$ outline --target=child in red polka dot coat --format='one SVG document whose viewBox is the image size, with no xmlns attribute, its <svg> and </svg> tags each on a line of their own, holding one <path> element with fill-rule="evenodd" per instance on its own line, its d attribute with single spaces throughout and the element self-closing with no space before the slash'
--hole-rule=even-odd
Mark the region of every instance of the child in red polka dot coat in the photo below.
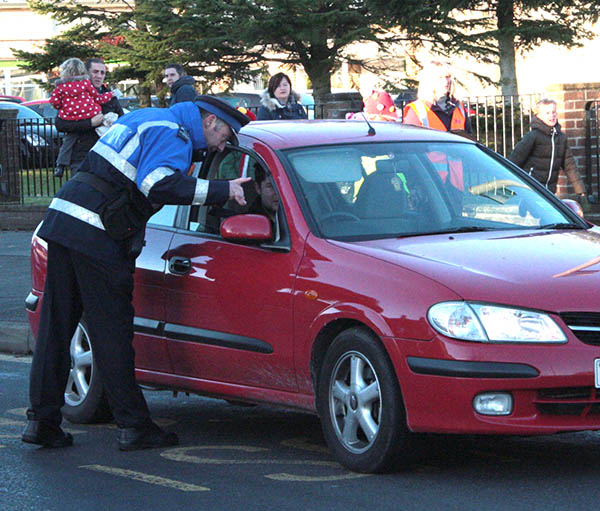
<svg viewBox="0 0 600 511">
<path fill-rule="evenodd" d="M 101 105 L 110 101 L 113 97 L 112 91 L 100 94 L 90 81 L 83 61 L 77 58 L 71 58 L 60 64 L 61 78 L 56 82 L 56 86 L 50 97 L 49 101 L 58 111 L 58 117 L 64 120 L 77 120 L 90 119 L 98 114 L 102 113 Z M 63 174 L 66 166 L 70 165 L 72 150 L 77 138 L 77 134 L 67 133 L 64 138 L 58 155 L 55 176 L 60 178 Z"/>
</svg>

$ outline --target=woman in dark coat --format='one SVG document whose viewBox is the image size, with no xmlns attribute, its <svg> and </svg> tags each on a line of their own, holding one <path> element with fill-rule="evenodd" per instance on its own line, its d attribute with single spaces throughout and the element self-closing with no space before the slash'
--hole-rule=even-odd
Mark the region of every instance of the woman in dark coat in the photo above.
<svg viewBox="0 0 600 511">
<path fill-rule="evenodd" d="M 272 76 L 269 81 L 267 90 L 261 95 L 261 106 L 257 115 L 257 120 L 278 120 L 307 119 L 307 113 L 299 102 L 300 95 L 292 91 L 290 78 L 285 74 L 280 72 Z"/>
</svg>

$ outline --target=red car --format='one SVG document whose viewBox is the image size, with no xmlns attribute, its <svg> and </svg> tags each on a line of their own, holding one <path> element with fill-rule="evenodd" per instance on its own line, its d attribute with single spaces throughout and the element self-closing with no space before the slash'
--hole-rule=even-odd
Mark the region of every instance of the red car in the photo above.
<svg viewBox="0 0 600 511">
<path fill-rule="evenodd" d="M 522 435 L 600 429 L 600 231 L 508 161 L 480 145 L 454 135 L 391 123 L 371 123 L 347 121 L 252 122 L 240 131 L 239 144 L 207 158 L 198 175 L 212 179 L 264 173 L 275 194 L 273 220 L 253 213 L 267 207 L 252 182 L 247 188 L 248 207 L 165 206 L 150 221 L 135 275 L 135 338 L 137 378 L 144 385 L 185 391 L 237 401 L 283 405 L 319 413 L 328 445 L 338 461 L 350 469 L 367 472 L 384 470 L 405 454 L 413 432 L 509 434 Z M 83 320 L 72 341 L 73 364 L 66 395 L 65 415 L 70 421 L 85 422 L 106 418 L 101 386 L 93 364 L 94 339 L 89 339 Z M 36 333 L 44 285 L 45 243 L 34 235 L 32 249 L 33 290 L 27 301 L 32 330 Z"/>
</svg>

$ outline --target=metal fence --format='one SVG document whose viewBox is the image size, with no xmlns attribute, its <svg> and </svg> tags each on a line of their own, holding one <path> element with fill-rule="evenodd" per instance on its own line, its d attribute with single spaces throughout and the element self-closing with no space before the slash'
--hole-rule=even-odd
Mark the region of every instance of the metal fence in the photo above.
<svg viewBox="0 0 600 511">
<path fill-rule="evenodd" d="M 56 130 L 53 119 L 31 120 L 0 119 L 0 202 L 34 203 L 45 198 L 52 197 L 65 180 L 69 178 L 68 172 L 61 178 L 54 178 L 53 173 L 62 137 Z M 528 132 L 534 113 L 537 94 L 519 96 L 491 96 L 466 98 L 465 104 L 470 116 L 474 136 L 482 143 L 504 156 L 508 156 L 517 142 Z M 598 176 L 600 162 L 599 151 L 598 102 L 590 102 L 586 107 L 587 134 L 586 145 L 586 170 L 589 176 Z M 318 104 L 309 109 L 309 118 L 320 119 L 330 114 L 326 104 Z M 338 117 L 343 117 L 344 112 L 337 112 Z M 588 190 L 592 190 L 590 181 Z M 600 181 L 597 185 L 600 191 Z M 258 108 L 251 108 L 254 112 Z"/>
<path fill-rule="evenodd" d="M 52 197 L 69 175 L 56 179 L 53 175 L 59 150 L 63 135 L 57 131 L 54 125 L 54 119 L 11 119 L 1 118 L 0 123 L 0 202 L 11 203 L 35 203 L 37 199 Z"/>
<path fill-rule="evenodd" d="M 474 136 L 481 143 L 506 157 L 509 156 L 517 142 L 529 131 L 531 122 L 535 113 L 535 107 L 539 96 L 535 94 L 515 96 L 491 96 L 466 98 L 465 104 L 470 116 Z"/>
<path fill-rule="evenodd" d="M 600 100 L 588 101 L 585 106 L 586 118 L 585 152 L 586 188 L 591 193 L 595 195 L 596 199 L 600 196 L 600 133 L 599 120 Z M 595 177 L 595 183 L 593 182 Z"/>
</svg>

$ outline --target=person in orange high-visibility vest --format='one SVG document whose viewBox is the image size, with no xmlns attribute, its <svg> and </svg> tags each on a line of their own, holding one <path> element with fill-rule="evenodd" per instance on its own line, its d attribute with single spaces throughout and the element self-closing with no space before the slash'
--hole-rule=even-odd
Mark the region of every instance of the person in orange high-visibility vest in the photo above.
<svg viewBox="0 0 600 511">
<path fill-rule="evenodd" d="M 422 70 L 419 79 L 419 86 L 416 100 L 405 106 L 403 114 L 403 123 L 426 127 L 443 131 L 464 131 L 467 135 L 472 133 L 471 123 L 464 106 L 455 96 L 455 83 L 450 68 L 442 62 L 434 61 Z"/>
<path fill-rule="evenodd" d="M 403 123 L 444 131 L 452 131 L 471 137 L 472 129 L 470 120 L 464 105 L 455 96 L 455 84 L 450 68 L 442 62 L 434 61 L 424 68 L 420 75 L 417 99 L 405 106 L 403 113 Z M 444 181 L 450 176 L 450 183 L 460 190 L 464 189 L 461 162 L 446 161 L 445 155 L 441 160 L 439 155 L 431 152 L 430 159 L 439 170 L 440 175 Z"/>
</svg>

